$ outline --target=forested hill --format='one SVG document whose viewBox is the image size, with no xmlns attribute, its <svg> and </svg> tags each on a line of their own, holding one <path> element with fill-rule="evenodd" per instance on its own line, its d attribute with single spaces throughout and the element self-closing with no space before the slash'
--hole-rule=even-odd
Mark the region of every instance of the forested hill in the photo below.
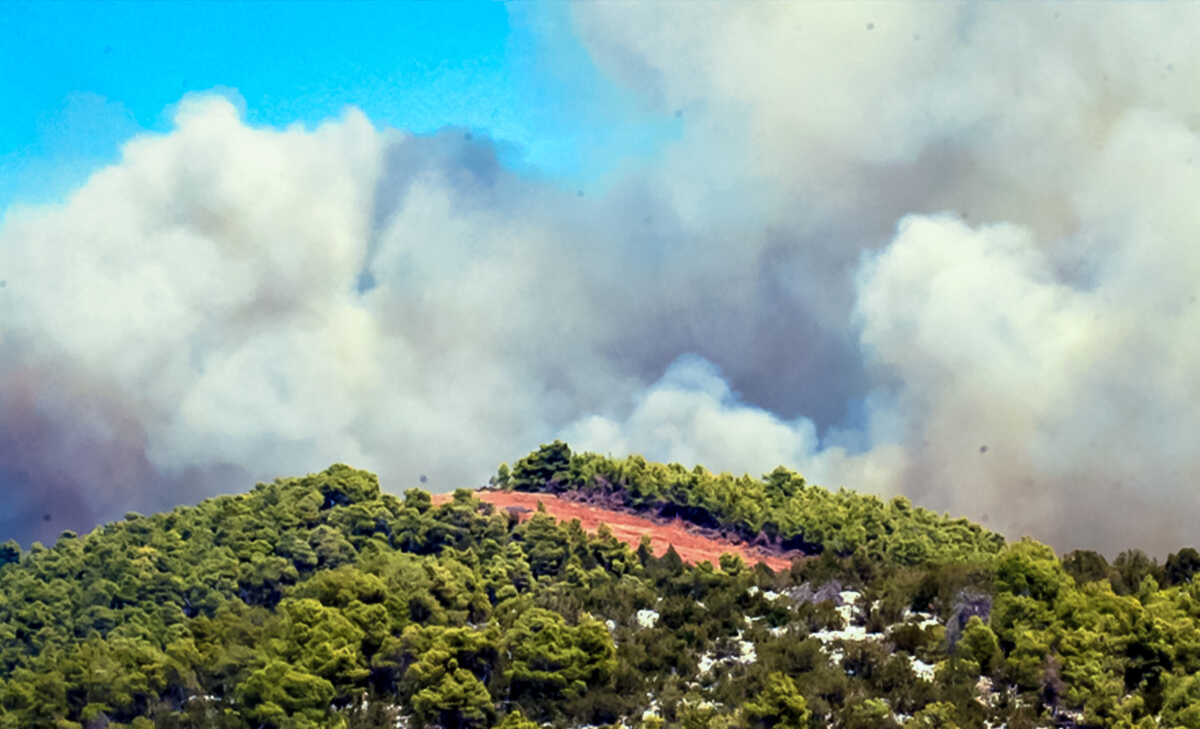
<svg viewBox="0 0 1200 729">
<path fill-rule="evenodd" d="M 819 490 L 782 471 L 743 484 L 765 504 L 755 511 L 720 484 L 744 481 L 652 464 L 575 455 L 553 443 L 499 473 L 516 487 L 579 491 L 580 498 L 622 499 L 621 506 L 697 516 L 700 504 L 720 528 L 802 539 L 814 554 L 777 573 L 726 554 L 718 564 L 686 565 L 672 550 L 661 556 L 537 512 L 523 522 L 461 490 L 441 506 L 416 488 L 399 498 L 381 492 L 375 476 L 343 465 L 152 516 L 132 515 L 82 536 L 65 531 L 54 546 L 0 546 L 0 728 L 146 728 L 289 729 L 391 727 L 462 729 L 607 726 L 631 729 L 855 729 L 1089 726 L 1182 729 L 1200 728 L 1200 586 L 1193 582 L 1200 554 L 1182 549 L 1161 566 L 1138 551 L 1123 553 L 1112 565 L 1095 553 L 1072 553 L 1061 560 L 1036 541 L 1008 544 L 981 529 L 894 502 Z M 800 505 L 836 510 L 840 516 L 803 514 Z M 921 562 L 898 543 L 914 541 L 927 557 Z"/>
<path fill-rule="evenodd" d="M 653 463 L 636 454 L 619 460 L 591 453 L 573 454 L 568 445 L 558 440 L 517 461 L 512 469 L 503 464 L 492 483 L 502 488 L 551 493 L 658 516 L 683 518 L 696 526 L 759 545 L 816 554 L 829 550 L 843 557 L 861 551 L 865 557 L 912 565 L 924 562 L 975 559 L 995 554 L 1004 546 L 1004 538 L 962 518 L 952 519 L 913 505 L 902 496 L 888 501 L 844 489 L 834 492 L 807 483 L 800 475 L 781 466 L 761 479 L 711 473 L 700 465 L 690 470 L 681 465 Z"/>
</svg>

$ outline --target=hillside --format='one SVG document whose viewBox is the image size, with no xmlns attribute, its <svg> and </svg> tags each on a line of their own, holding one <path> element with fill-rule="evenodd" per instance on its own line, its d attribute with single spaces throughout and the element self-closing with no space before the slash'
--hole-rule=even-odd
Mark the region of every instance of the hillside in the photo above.
<svg viewBox="0 0 1200 729">
<path fill-rule="evenodd" d="M 617 539 L 632 548 L 638 547 L 644 537 L 649 539 L 650 551 L 659 558 L 673 548 L 685 564 L 705 562 L 717 565 L 722 554 L 734 553 L 751 565 L 762 563 L 776 571 L 789 569 L 792 559 L 804 557 L 803 552 L 761 549 L 739 541 L 702 534 L 697 527 L 678 517 L 671 520 L 650 518 L 610 508 L 579 502 L 553 494 L 482 490 L 473 493 L 478 500 L 514 514 L 523 522 L 541 509 L 560 522 L 578 520 L 585 531 L 595 533 L 604 527 Z M 453 496 L 446 494 L 434 496 L 434 503 L 447 503 Z"/>
<path fill-rule="evenodd" d="M 1037 542 L 1007 543 L 982 529 L 895 501 L 820 489 L 782 471 L 742 480 L 633 459 L 618 462 L 550 444 L 498 472 L 497 484 L 522 491 L 460 491 L 439 499 L 414 488 L 399 498 L 382 492 L 375 476 L 343 465 L 152 516 L 133 515 L 80 536 L 66 531 L 53 547 L 0 546 L 0 727 L 295 729 L 403 726 L 460 729 L 605 726 L 645 729 L 850 729 L 1084 726 L 1195 729 L 1200 723 L 1200 586 L 1192 581 L 1200 555 L 1185 548 L 1160 565 L 1138 552 L 1123 553 L 1112 565 L 1095 553 L 1072 553 L 1061 560 Z M 639 523 L 701 537 L 706 550 L 688 565 L 678 550 L 631 545 Z M 805 558 L 754 565 L 731 552 L 755 542 L 768 551 L 798 546 Z M 559 522 L 550 512 L 561 508 L 586 518 Z M 727 544 L 731 547 L 712 564 L 699 558 Z M 723 490 L 728 482 L 745 489 L 751 500 Z M 520 515 L 503 507 L 535 503 Z"/>
</svg>

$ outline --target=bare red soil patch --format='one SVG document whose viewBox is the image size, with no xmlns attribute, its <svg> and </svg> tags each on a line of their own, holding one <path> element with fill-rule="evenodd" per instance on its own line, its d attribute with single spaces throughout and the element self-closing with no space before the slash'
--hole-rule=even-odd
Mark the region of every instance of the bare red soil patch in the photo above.
<svg viewBox="0 0 1200 729">
<path fill-rule="evenodd" d="M 652 552 L 659 557 L 672 545 L 683 561 L 693 564 L 706 561 L 716 565 L 722 553 L 736 553 L 751 565 L 761 562 L 776 571 L 789 569 L 792 557 L 764 551 L 746 544 L 717 539 L 695 533 L 690 525 L 679 519 L 664 523 L 630 513 L 612 510 L 568 500 L 552 494 L 482 490 L 474 493 L 476 497 L 501 509 L 509 509 L 523 521 L 536 512 L 539 501 L 550 515 L 565 523 L 578 518 L 584 531 L 593 532 L 606 523 L 615 537 L 636 549 L 643 535 L 650 536 Z M 445 503 L 452 498 L 452 494 L 434 494 L 433 499 L 435 504 Z"/>
</svg>

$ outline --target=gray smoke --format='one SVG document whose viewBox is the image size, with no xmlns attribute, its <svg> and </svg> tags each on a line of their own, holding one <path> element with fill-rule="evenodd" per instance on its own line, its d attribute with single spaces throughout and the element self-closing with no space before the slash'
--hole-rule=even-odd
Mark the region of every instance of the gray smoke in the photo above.
<svg viewBox="0 0 1200 729">
<path fill-rule="evenodd" d="M 867 372 L 850 392 L 861 407 L 837 428 L 817 417 L 823 443 L 791 446 L 791 461 L 829 481 L 911 496 L 919 502 L 980 518 L 1014 536 L 1028 532 L 1061 548 L 1143 546 L 1162 551 L 1194 540 L 1200 501 L 1190 482 L 1200 470 L 1200 456 L 1186 443 L 1199 424 L 1200 352 L 1192 335 L 1200 321 L 1197 302 L 1200 164 L 1200 60 L 1191 50 L 1200 7 L 1191 4 L 967 5 L 775 3 L 650 5 L 591 4 L 577 8 L 576 23 L 605 68 L 639 90 L 648 105 L 685 111 L 694 124 L 655 178 L 696 221 L 744 202 L 751 220 L 780 232 L 772 250 L 744 237 L 743 256 L 761 261 L 768 251 L 787 263 L 772 276 L 804 294 L 802 309 L 817 320 L 816 349 L 854 331 L 854 352 L 822 373 Z M 786 418 L 798 415 L 783 399 L 760 394 L 777 370 L 748 353 L 757 375 L 726 368 L 732 382 L 754 402 Z M 660 433 L 645 417 L 652 394 L 608 432 Z M 821 393 L 827 378 L 818 375 L 806 387 Z"/>
<path fill-rule="evenodd" d="M 0 535 L 44 539 L 137 509 L 147 511 L 342 461 L 375 470 L 394 492 L 419 482 L 439 490 L 482 483 L 497 465 L 560 435 L 576 446 L 762 474 L 782 462 L 829 486 L 847 485 L 978 518 L 1014 537 L 1027 532 L 1058 547 L 1170 549 L 1193 541 L 1200 503 L 1189 481 L 1200 469 L 1190 438 L 1200 424 L 1198 248 L 1200 61 L 1190 49 L 1200 10 L 1190 5 L 989 6 L 605 3 L 572 5 L 574 30 L 603 71 L 626 83 L 651 112 L 679 115 L 683 133 L 655 159 L 626 168 L 586 196 L 505 167 L 492 140 L 450 129 L 425 137 L 377 127 L 355 110 L 314 130 L 253 128 L 220 96 L 190 96 L 179 105 L 172 132 L 131 139 L 119 163 L 97 173 L 62 206 L 10 209 L 0 229 L 0 485 L 9 497 Z"/>
</svg>

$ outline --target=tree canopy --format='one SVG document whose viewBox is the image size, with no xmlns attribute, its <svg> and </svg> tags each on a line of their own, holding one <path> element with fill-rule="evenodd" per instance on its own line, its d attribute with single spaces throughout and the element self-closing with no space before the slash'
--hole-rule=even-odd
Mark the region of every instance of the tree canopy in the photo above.
<svg viewBox="0 0 1200 729">
<path fill-rule="evenodd" d="M 1174 729 L 1200 727 L 1200 588 L 1195 550 L 1181 549 L 1162 564 L 1133 549 L 1109 561 L 1091 552 L 1059 556 L 1031 539 L 1008 543 L 978 527 L 893 500 L 819 489 L 783 468 L 757 480 L 654 464 L 637 457 L 615 461 L 552 444 L 517 462 L 506 477 L 516 487 L 591 495 L 630 508 L 689 518 L 702 529 L 735 529 L 802 547 L 807 554 L 778 574 L 727 554 L 718 564 L 686 565 L 673 549 L 661 557 L 541 513 L 521 522 L 461 490 L 437 504 L 422 490 L 387 495 L 373 475 L 341 465 L 159 514 L 135 515 L 81 535 L 65 532 L 53 547 L 0 545 L 0 729 L 134 727 L 268 729 L 410 726 L 467 729 L 591 726 L 794 729 L 884 727 L 1084 726 Z"/>
</svg>

